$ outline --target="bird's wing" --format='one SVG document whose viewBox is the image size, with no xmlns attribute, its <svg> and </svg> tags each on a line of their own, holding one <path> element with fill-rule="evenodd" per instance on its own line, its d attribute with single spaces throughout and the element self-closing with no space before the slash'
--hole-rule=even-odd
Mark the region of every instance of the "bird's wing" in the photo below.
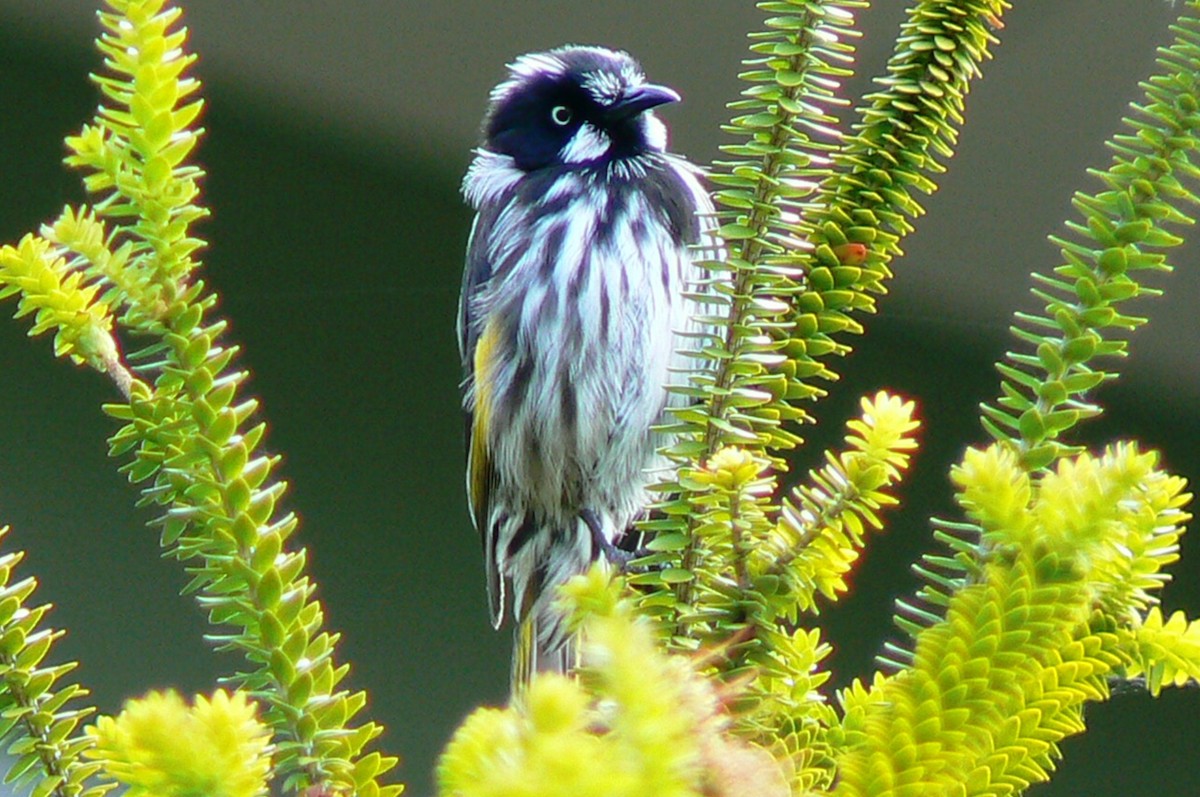
<svg viewBox="0 0 1200 797">
<path fill-rule="evenodd" d="M 487 241 L 494 218 L 482 213 L 475 218 L 469 239 L 457 320 L 458 343 L 464 371 L 464 384 L 468 398 L 465 403 L 466 471 L 468 506 L 475 526 L 484 544 L 488 594 L 492 623 L 498 627 L 502 618 L 504 602 L 504 588 L 493 552 L 495 532 L 490 526 L 492 495 L 496 475 L 488 445 L 490 410 L 488 374 L 494 361 L 498 327 L 484 323 L 482 330 L 476 316 L 475 299 L 491 277 L 493 269 L 487 257 L 488 245 Z"/>
</svg>

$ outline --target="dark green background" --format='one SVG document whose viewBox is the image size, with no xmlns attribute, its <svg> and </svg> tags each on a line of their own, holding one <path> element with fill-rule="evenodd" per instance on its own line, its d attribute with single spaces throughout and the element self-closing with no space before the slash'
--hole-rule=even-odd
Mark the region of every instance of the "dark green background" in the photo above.
<svg viewBox="0 0 1200 797">
<path fill-rule="evenodd" d="M 206 82 L 205 194 L 214 216 L 200 228 L 208 242 L 205 277 L 218 291 L 271 426 L 268 447 L 285 455 L 283 473 L 293 486 L 284 505 L 303 516 L 298 542 L 307 547 L 331 627 L 344 633 L 340 658 L 353 663 L 350 685 L 371 690 L 370 716 L 388 726 L 383 746 L 405 758 L 401 774 L 416 795 L 427 794 L 435 754 L 471 707 L 505 698 L 508 635 L 492 633 L 486 619 L 478 545 L 463 507 L 457 361 L 452 330 L 462 251 L 470 218 L 455 193 L 472 131 L 459 131 L 452 148 L 402 128 L 386 141 L 372 140 L 331 120 L 300 116 L 229 74 L 196 70 Z M 927 516 L 953 513 L 946 472 L 966 444 L 982 442 L 974 407 L 997 392 L 991 363 L 1009 344 L 1003 333 L 1026 271 L 1053 265 L 1054 251 L 1041 241 L 1066 213 L 1084 166 L 1106 162 L 1102 143 L 1151 64 L 1154 43 L 1165 41 L 1166 4 L 1093 3 L 1106 11 L 1077 18 L 1034 2 L 1012 14 L 998 58 L 972 97 L 962 149 L 896 269 L 895 289 L 848 361 L 796 466 L 810 467 L 864 393 L 886 386 L 918 399 L 924 424 L 922 452 L 887 533 L 875 539 L 854 580 L 854 595 L 823 617 L 833 641 L 835 684 L 869 673 L 882 640 L 893 635 L 890 603 L 917 586 L 905 565 L 931 546 Z M 5 545 L 30 551 L 25 573 L 38 575 L 55 625 L 70 630 L 55 655 L 83 662 L 77 674 L 106 713 L 151 686 L 205 692 L 238 662 L 210 654 L 200 611 L 178 591 L 187 580 L 174 563 L 161 561 L 148 513 L 131 509 L 137 495 L 106 458 L 104 438 L 115 428 L 97 409 L 114 392 L 101 376 L 53 360 L 48 340 L 27 341 L 25 323 L 0 322 L 0 524 L 13 524 Z M 97 99 L 84 76 L 99 63 L 86 48 L 66 47 L 14 20 L 0 43 L 0 240 L 11 242 L 83 194 L 61 165 L 62 138 L 89 118 Z M 1174 258 L 1182 273 L 1158 281 L 1169 295 L 1139 309 L 1168 319 L 1136 336 L 1130 376 L 1100 392 L 1110 413 L 1084 430 L 1092 444 L 1129 436 L 1162 449 L 1171 470 L 1197 478 L 1195 246 Z M 1200 785 L 1196 761 L 1200 690 L 1169 692 L 1158 701 L 1131 694 L 1088 709 L 1089 733 L 1066 742 L 1062 772 L 1037 794 L 1192 794 Z M 1188 539 L 1165 605 L 1200 615 L 1200 548 Z M 442 101 L 482 112 L 483 94 L 499 72 L 499 62 L 466 81 L 434 81 Z M 881 64 L 897 13 L 889 7 L 868 16 L 867 65 Z M 718 138 L 691 131 L 680 137 L 699 161 L 709 156 Z M 429 75 L 395 75 L 411 95 L 431 90 Z"/>
</svg>

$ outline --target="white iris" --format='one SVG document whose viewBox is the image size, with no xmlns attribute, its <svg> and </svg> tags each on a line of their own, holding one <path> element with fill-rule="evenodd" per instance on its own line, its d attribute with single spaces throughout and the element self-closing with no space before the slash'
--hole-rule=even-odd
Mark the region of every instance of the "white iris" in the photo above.
<svg viewBox="0 0 1200 797">
<path fill-rule="evenodd" d="M 572 111 L 566 106 L 560 105 L 554 107 L 551 111 L 551 118 L 555 124 L 562 126 L 569 124 L 572 118 Z"/>
</svg>

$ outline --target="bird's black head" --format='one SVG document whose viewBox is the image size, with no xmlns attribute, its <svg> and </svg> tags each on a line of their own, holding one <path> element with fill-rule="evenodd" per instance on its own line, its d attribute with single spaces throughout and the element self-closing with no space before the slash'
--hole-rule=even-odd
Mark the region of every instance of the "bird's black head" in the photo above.
<svg viewBox="0 0 1200 797">
<path fill-rule="evenodd" d="M 665 149 L 666 128 L 648 110 L 680 98 L 672 89 L 646 83 L 637 63 L 627 54 L 596 47 L 569 46 L 521 57 L 510 66 L 510 77 L 492 91 L 490 108 L 484 123 L 485 147 L 490 151 L 512 157 L 517 167 L 527 172 L 554 165 L 596 166 Z"/>
</svg>

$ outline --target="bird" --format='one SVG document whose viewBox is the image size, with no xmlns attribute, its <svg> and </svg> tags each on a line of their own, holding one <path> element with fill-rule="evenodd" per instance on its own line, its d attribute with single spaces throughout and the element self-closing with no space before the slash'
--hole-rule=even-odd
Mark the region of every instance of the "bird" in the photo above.
<svg viewBox="0 0 1200 797">
<path fill-rule="evenodd" d="M 557 587 L 599 560 L 621 563 L 617 545 L 650 503 L 649 487 L 670 463 L 660 450 L 670 440 L 658 429 L 667 406 L 684 401 L 666 386 L 693 366 L 703 335 L 694 319 L 706 272 L 699 263 L 715 256 L 713 206 L 700 169 L 667 149 L 667 129 L 654 111 L 681 99 L 674 89 L 648 82 L 639 64 L 629 54 L 597 46 L 569 45 L 517 57 L 490 95 L 479 144 L 461 185 L 463 196 L 475 214 L 468 240 L 457 325 L 466 426 L 468 507 L 483 545 L 491 621 L 498 630 L 510 614 L 516 624 L 513 660 L 514 693 L 538 671 L 570 672 L 577 664 L 578 648 L 557 599 Z"/>
</svg>

